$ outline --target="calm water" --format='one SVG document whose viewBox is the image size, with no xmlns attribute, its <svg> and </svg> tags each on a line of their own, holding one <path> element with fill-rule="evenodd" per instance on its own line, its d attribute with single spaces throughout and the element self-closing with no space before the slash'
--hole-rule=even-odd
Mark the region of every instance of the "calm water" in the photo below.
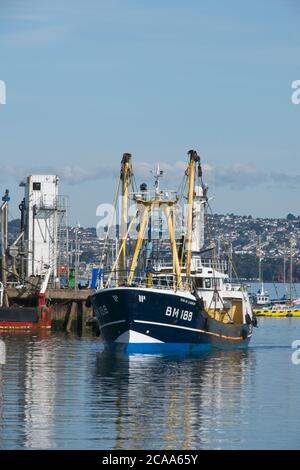
<svg viewBox="0 0 300 470">
<path fill-rule="evenodd" d="M 101 342 L 95 338 L 80 339 L 59 334 L 48 334 L 36 337 L 29 333 L 1 334 L 7 348 L 7 364 L 0 367 L 0 449 L 169 449 L 228 449 L 235 448 L 300 449 L 300 367 L 291 363 L 291 342 L 300 338 L 300 318 L 259 319 L 259 327 L 248 350 L 211 353 L 192 357 L 160 356 L 115 356 L 101 352 Z"/>
</svg>

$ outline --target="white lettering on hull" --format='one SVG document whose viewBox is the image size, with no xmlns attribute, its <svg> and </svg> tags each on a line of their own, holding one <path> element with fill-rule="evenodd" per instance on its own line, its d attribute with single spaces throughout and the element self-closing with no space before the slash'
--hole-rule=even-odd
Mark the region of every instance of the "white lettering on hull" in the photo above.
<svg viewBox="0 0 300 470">
<path fill-rule="evenodd" d="M 166 310 L 165 315 L 173 318 L 177 318 L 181 319 L 185 321 L 192 321 L 193 316 L 193 312 L 190 311 L 177 309 L 173 307 L 169 306 L 168 306 Z"/>
</svg>

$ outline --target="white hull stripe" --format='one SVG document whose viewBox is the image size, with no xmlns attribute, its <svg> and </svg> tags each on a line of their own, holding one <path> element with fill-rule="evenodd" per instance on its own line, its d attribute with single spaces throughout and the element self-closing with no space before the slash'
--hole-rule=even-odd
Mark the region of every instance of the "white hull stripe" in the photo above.
<svg viewBox="0 0 300 470">
<path fill-rule="evenodd" d="M 112 325 L 121 323 L 125 323 L 127 321 L 125 320 L 121 320 L 117 321 L 111 322 L 101 325 L 101 328 L 105 328 L 104 327 Z"/>
<path fill-rule="evenodd" d="M 237 337 L 227 336 L 221 334 L 210 332 L 204 330 L 187 327 L 163 323 L 153 322 L 150 321 L 134 320 L 134 322 L 138 323 L 161 326 L 174 328 L 192 331 L 200 333 L 204 333 L 210 335 L 215 336 L 219 338 L 230 340 L 234 340 L 239 341 L 245 338 L 241 337 Z M 249 338 L 253 335 L 248 335 L 248 339 Z"/>
</svg>

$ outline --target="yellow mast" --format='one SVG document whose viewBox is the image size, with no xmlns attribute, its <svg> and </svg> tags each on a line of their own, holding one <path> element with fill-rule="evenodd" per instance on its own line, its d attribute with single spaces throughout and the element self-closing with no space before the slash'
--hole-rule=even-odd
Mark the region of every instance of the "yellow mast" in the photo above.
<svg viewBox="0 0 300 470">
<path fill-rule="evenodd" d="M 188 172 L 188 207 L 187 224 L 187 228 L 186 239 L 187 245 L 186 252 L 187 250 L 186 261 L 186 272 L 187 282 L 191 274 L 191 260 L 192 256 L 191 249 L 192 236 L 193 216 L 193 206 L 195 186 L 195 163 L 200 161 L 200 158 L 195 150 L 190 150 L 188 153 L 189 157 Z"/>
<path fill-rule="evenodd" d="M 149 213 L 154 205 L 163 206 L 167 222 L 172 251 L 173 263 L 173 270 L 176 274 L 176 286 L 174 282 L 174 287 L 182 287 L 181 269 L 176 242 L 175 231 L 173 216 L 173 207 L 177 201 L 167 200 L 162 200 L 160 196 L 156 194 L 155 199 L 147 200 L 137 196 L 136 201 L 139 207 L 140 219 L 139 229 L 133 256 L 131 261 L 130 270 L 127 281 L 127 285 L 132 285 L 135 273 L 138 263 L 138 259 L 142 246 L 145 233 L 149 220 Z M 129 232 L 135 218 L 131 221 L 128 228 L 127 218 L 128 214 L 128 204 L 130 179 L 132 175 L 131 154 L 123 154 L 121 165 L 122 197 L 121 229 L 120 234 L 121 243 L 119 251 L 114 263 L 109 277 L 104 287 L 109 286 L 113 274 L 119 262 L 120 271 L 119 285 L 124 285 L 126 282 L 126 243 Z"/>
<path fill-rule="evenodd" d="M 173 270 L 176 274 L 177 287 L 182 287 L 181 271 L 178 253 L 176 244 L 175 231 L 171 209 L 171 207 L 175 205 L 175 201 L 162 201 L 159 199 L 154 199 L 147 201 L 140 199 L 137 201 L 142 209 L 140 224 L 138 235 L 132 260 L 130 268 L 130 272 L 128 278 L 128 285 L 131 285 L 134 277 L 135 271 L 137 267 L 138 262 L 138 258 L 141 250 L 144 237 L 146 229 L 149 219 L 149 214 L 153 206 L 158 205 L 164 206 L 164 211 L 166 218 L 168 226 L 170 241 L 172 249 L 173 261 Z"/>
<path fill-rule="evenodd" d="M 136 214 L 132 219 L 128 227 L 126 235 L 123 240 L 117 256 L 112 267 L 110 274 L 106 282 L 105 287 L 105 288 L 109 287 L 110 282 L 112 278 L 112 276 L 116 269 L 118 264 L 121 253 L 123 251 L 124 247 L 124 245 L 126 245 L 127 238 L 131 229 L 132 229 L 133 224 L 135 221 L 138 215 L 138 213 L 136 213 Z"/>
<path fill-rule="evenodd" d="M 174 270 L 176 274 L 177 286 L 181 289 L 182 285 L 181 271 L 175 236 L 175 231 L 172 213 L 173 215 L 173 209 L 171 212 L 171 205 L 173 206 L 174 202 L 172 202 L 167 205 L 166 204 L 164 210 L 168 226 L 170 241 L 172 249 L 173 269 Z"/>
<path fill-rule="evenodd" d="M 120 233 L 121 247 L 119 267 L 120 272 L 119 275 L 119 285 L 123 285 L 125 281 L 126 277 L 126 240 L 127 236 L 128 214 L 129 187 L 130 183 L 130 179 L 132 174 L 131 161 L 131 154 L 124 152 L 121 164 L 121 170 L 122 192 L 122 205 L 121 222 Z"/>
<path fill-rule="evenodd" d="M 145 232 L 146 227 L 148 223 L 149 213 L 151 208 L 151 204 L 147 204 L 143 203 L 141 207 L 142 207 L 142 212 L 141 216 L 140 225 L 137 238 L 134 252 L 131 263 L 130 270 L 128 278 L 128 285 L 130 286 L 132 283 L 137 266 L 138 262 L 138 258 L 140 251 L 141 250 Z"/>
</svg>

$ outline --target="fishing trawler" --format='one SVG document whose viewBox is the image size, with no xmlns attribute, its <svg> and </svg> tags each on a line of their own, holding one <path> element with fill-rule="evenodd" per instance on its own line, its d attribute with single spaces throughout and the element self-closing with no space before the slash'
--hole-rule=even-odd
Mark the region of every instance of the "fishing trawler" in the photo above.
<svg viewBox="0 0 300 470">
<path fill-rule="evenodd" d="M 130 153 L 123 156 L 118 187 L 122 187 L 122 215 L 119 240 L 119 248 L 112 266 L 108 274 L 101 266 L 100 283 L 99 289 L 89 298 L 99 324 L 102 338 L 107 346 L 117 346 L 129 352 L 149 352 L 173 350 L 200 351 L 209 350 L 213 347 L 226 348 L 244 347 L 248 345 L 256 322 L 247 293 L 242 285 L 233 283 L 225 272 L 223 260 L 214 256 L 214 247 L 204 247 L 205 212 L 208 204 L 207 189 L 203 182 L 200 158 L 195 150 L 190 150 L 188 154 L 188 162 L 180 192 L 160 191 L 159 180 L 163 172 L 158 169 L 155 175 L 155 188 L 153 196 L 144 183 L 138 192 L 135 187 Z M 154 210 L 159 210 L 164 217 L 170 250 L 170 262 L 166 262 L 162 257 L 163 249 L 158 249 L 155 258 L 151 233 L 154 229 Z M 180 238 L 176 237 L 176 225 L 178 206 L 185 197 L 187 201 L 182 234 Z M 134 248 L 130 254 L 130 232 L 134 222 L 138 222 Z M 129 224 L 127 218 L 130 197 L 134 200 L 137 209 Z M 162 231 L 160 219 L 159 224 L 160 236 Z M 205 257 L 207 253 L 213 254 L 209 258 Z M 134 188 L 131 195 L 130 185 Z"/>
</svg>

